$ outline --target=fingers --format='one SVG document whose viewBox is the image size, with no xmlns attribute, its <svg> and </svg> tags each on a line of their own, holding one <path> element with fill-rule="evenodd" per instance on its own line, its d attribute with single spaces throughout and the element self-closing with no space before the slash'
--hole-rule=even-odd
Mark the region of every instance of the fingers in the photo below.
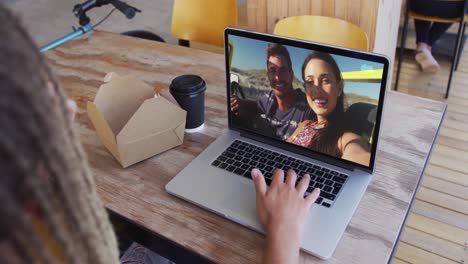
<svg viewBox="0 0 468 264">
<path fill-rule="evenodd" d="M 308 206 L 311 206 L 316 201 L 320 194 L 320 189 L 318 188 L 314 188 L 314 189 L 305 199 L 307 203 Z"/>
<path fill-rule="evenodd" d="M 56 94 L 53 83 L 50 81 L 48 81 L 47 84 L 47 88 L 48 92 L 51 97 L 55 97 Z"/>
<path fill-rule="evenodd" d="M 267 186 L 264 177 L 260 171 L 260 170 L 256 169 L 252 169 L 251 174 L 252 177 L 254 182 L 256 193 L 256 204 L 257 210 L 261 223 L 265 225 L 267 222 L 267 212 L 265 206 L 265 200 L 264 202 L 266 192 L 267 190 Z"/>
<path fill-rule="evenodd" d="M 231 96 L 230 101 L 232 106 L 233 105 L 237 105 L 238 103 L 238 101 L 236 96 Z"/>
<path fill-rule="evenodd" d="M 305 174 L 298 184 L 296 188 L 300 195 L 303 197 L 307 189 L 310 182 L 310 178 L 309 174 Z"/>
<path fill-rule="evenodd" d="M 260 195 L 264 196 L 267 190 L 267 186 L 264 177 L 260 171 L 260 170 L 257 169 L 255 167 L 251 172 L 252 179 L 253 179 L 256 191 L 257 196 Z"/>
<path fill-rule="evenodd" d="M 239 106 L 238 101 L 236 96 L 231 96 L 231 100 L 230 98 L 231 104 L 231 112 L 232 112 L 237 115 L 239 110 Z"/>
<path fill-rule="evenodd" d="M 73 120 L 74 122 L 75 115 L 77 111 L 77 105 L 75 101 L 70 99 L 67 99 L 66 102 L 66 106 L 69 112 L 69 116 L 72 122 Z"/>
<path fill-rule="evenodd" d="M 293 188 L 295 187 L 295 183 L 297 179 L 297 175 L 294 170 L 290 169 L 287 172 L 286 184 Z"/>
<path fill-rule="evenodd" d="M 236 104 L 237 105 L 232 104 L 231 107 L 231 111 L 234 112 L 238 112 L 239 108 L 240 107 Z"/>
<path fill-rule="evenodd" d="M 273 177 L 271 185 L 280 185 L 284 183 L 284 171 L 280 169 L 275 169 L 273 173 Z"/>
</svg>

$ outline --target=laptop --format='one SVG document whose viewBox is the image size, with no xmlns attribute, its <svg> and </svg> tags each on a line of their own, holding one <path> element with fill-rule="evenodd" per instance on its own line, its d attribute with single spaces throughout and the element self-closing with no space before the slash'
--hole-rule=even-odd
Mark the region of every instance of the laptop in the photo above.
<svg viewBox="0 0 468 264">
<path fill-rule="evenodd" d="M 265 176 L 268 185 L 271 181 L 272 172 L 275 168 L 294 169 L 300 179 L 306 172 L 312 176 L 308 192 L 317 187 L 321 189 L 321 195 L 312 207 L 303 232 L 301 250 L 323 259 L 331 257 L 341 238 L 371 179 L 375 164 L 377 146 L 385 93 L 388 80 L 389 59 L 381 55 L 279 36 L 232 28 L 226 28 L 225 33 L 226 97 L 228 129 L 166 185 L 167 192 L 202 207 L 251 229 L 261 232 L 265 231 L 257 217 L 254 186 L 250 174 L 251 168 L 259 168 Z M 291 140 L 293 132 L 303 123 L 311 124 L 321 116 L 325 116 L 315 107 L 330 108 L 332 99 L 326 101 L 312 98 L 310 79 L 305 87 L 301 71 L 305 58 L 313 52 L 329 55 L 336 63 L 341 73 L 342 89 L 344 96 L 341 121 L 338 127 L 342 130 L 357 136 L 365 155 L 359 156 L 334 154 L 319 147 L 311 147 L 313 143 L 303 144 L 304 140 Z M 278 91 L 288 86 L 277 82 L 280 75 L 289 76 L 286 83 L 292 81 L 292 89 L 286 91 L 295 93 L 294 113 L 284 114 L 289 110 L 276 98 L 281 95 Z M 288 52 L 290 58 L 292 74 L 288 69 L 282 54 L 282 64 L 276 64 L 267 58 L 267 50 L 272 46 Z M 230 103 L 233 97 L 238 103 Z"/>
</svg>

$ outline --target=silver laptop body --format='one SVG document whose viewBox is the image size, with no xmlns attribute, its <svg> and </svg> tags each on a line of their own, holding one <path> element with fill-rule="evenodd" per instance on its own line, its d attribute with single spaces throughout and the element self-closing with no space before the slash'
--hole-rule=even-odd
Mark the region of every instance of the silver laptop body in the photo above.
<svg viewBox="0 0 468 264">
<path fill-rule="evenodd" d="M 299 40 L 231 28 L 226 28 L 225 33 L 225 46 L 227 90 L 227 108 L 229 119 L 229 128 L 166 185 L 167 192 L 204 208 L 254 230 L 264 233 L 264 230 L 257 216 L 253 181 L 246 175 L 239 175 L 226 169 L 231 165 L 221 168 L 222 161 L 214 162 L 233 144 L 237 146 L 247 145 L 247 147 L 270 153 L 274 156 L 284 155 L 288 159 L 293 160 L 295 164 L 307 164 L 322 167 L 318 170 L 329 170 L 332 175 L 330 179 L 340 179 L 339 175 L 346 175 L 346 180 L 332 200 L 325 198 L 319 203 L 313 205 L 304 229 L 301 244 L 302 250 L 323 259 L 331 257 L 371 179 L 374 166 L 384 98 L 388 76 L 389 60 L 384 56 Z M 250 128 L 245 129 L 234 122 L 231 114 L 229 97 L 233 92 L 232 82 L 242 85 L 242 78 L 232 72 L 236 62 L 236 56 L 243 52 L 241 43 L 253 42 L 249 47 L 257 47 L 271 43 L 276 43 L 287 47 L 291 54 L 292 64 L 302 64 L 303 57 L 296 55 L 314 51 L 327 52 L 335 58 L 343 74 L 345 85 L 344 92 L 364 93 L 373 99 L 363 104 L 376 103 L 372 112 L 362 119 L 372 119 L 368 121 L 373 125 L 367 139 L 369 143 L 371 156 L 369 167 L 293 145 L 272 137 L 257 133 Z M 357 71 L 352 67 L 360 63 L 361 67 Z M 265 66 L 264 54 L 261 60 Z M 341 184 L 335 182 L 334 187 Z"/>
</svg>

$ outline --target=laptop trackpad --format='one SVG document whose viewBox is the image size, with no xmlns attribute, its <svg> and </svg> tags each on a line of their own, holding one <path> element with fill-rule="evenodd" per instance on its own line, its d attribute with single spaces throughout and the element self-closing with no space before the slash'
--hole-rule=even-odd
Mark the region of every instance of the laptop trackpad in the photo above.
<svg viewBox="0 0 468 264">
<path fill-rule="evenodd" d="M 238 182 L 240 183 L 234 185 L 222 201 L 222 207 L 226 209 L 227 213 L 226 217 L 239 223 L 245 225 L 252 227 L 255 227 L 259 225 L 257 217 L 256 206 L 256 198 L 254 186 L 243 182 Z"/>
</svg>

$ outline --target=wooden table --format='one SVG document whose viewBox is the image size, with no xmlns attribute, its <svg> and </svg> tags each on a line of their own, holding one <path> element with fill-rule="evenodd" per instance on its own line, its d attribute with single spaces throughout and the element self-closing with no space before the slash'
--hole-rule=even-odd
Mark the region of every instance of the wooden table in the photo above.
<svg viewBox="0 0 468 264">
<path fill-rule="evenodd" d="M 89 37 L 73 41 L 45 54 L 69 95 L 78 102 L 77 128 L 95 174 L 98 190 L 107 208 L 150 233 L 190 252 L 199 254 L 209 260 L 221 263 L 258 263 L 261 259 L 264 236 L 166 193 L 164 187 L 175 175 L 206 147 L 219 136 L 226 127 L 226 112 L 224 56 L 203 51 L 156 42 L 147 41 L 103 32 L 95 32 Z M 386 100 L 375 174 L 362 200 L 331 259 L 325 261 L 301 252 L 301 263 L 386 263 L 390 257 L 422 174 L 446 109 L 446 104 L 393 92 L 388 92 Z M 207 82 L 206 99 L 206 127 L 203 133 L 186 134 L 183 145 L 125 169 L 121 167 L 100 143 L 84 109 L 87 101 L 92 100 L 105 74 L 112 71 L 124 75 L 133 74 L 167 93 L 168 84 L 176 76 L 189 73 L 200 75 Z"/>
</svg>

